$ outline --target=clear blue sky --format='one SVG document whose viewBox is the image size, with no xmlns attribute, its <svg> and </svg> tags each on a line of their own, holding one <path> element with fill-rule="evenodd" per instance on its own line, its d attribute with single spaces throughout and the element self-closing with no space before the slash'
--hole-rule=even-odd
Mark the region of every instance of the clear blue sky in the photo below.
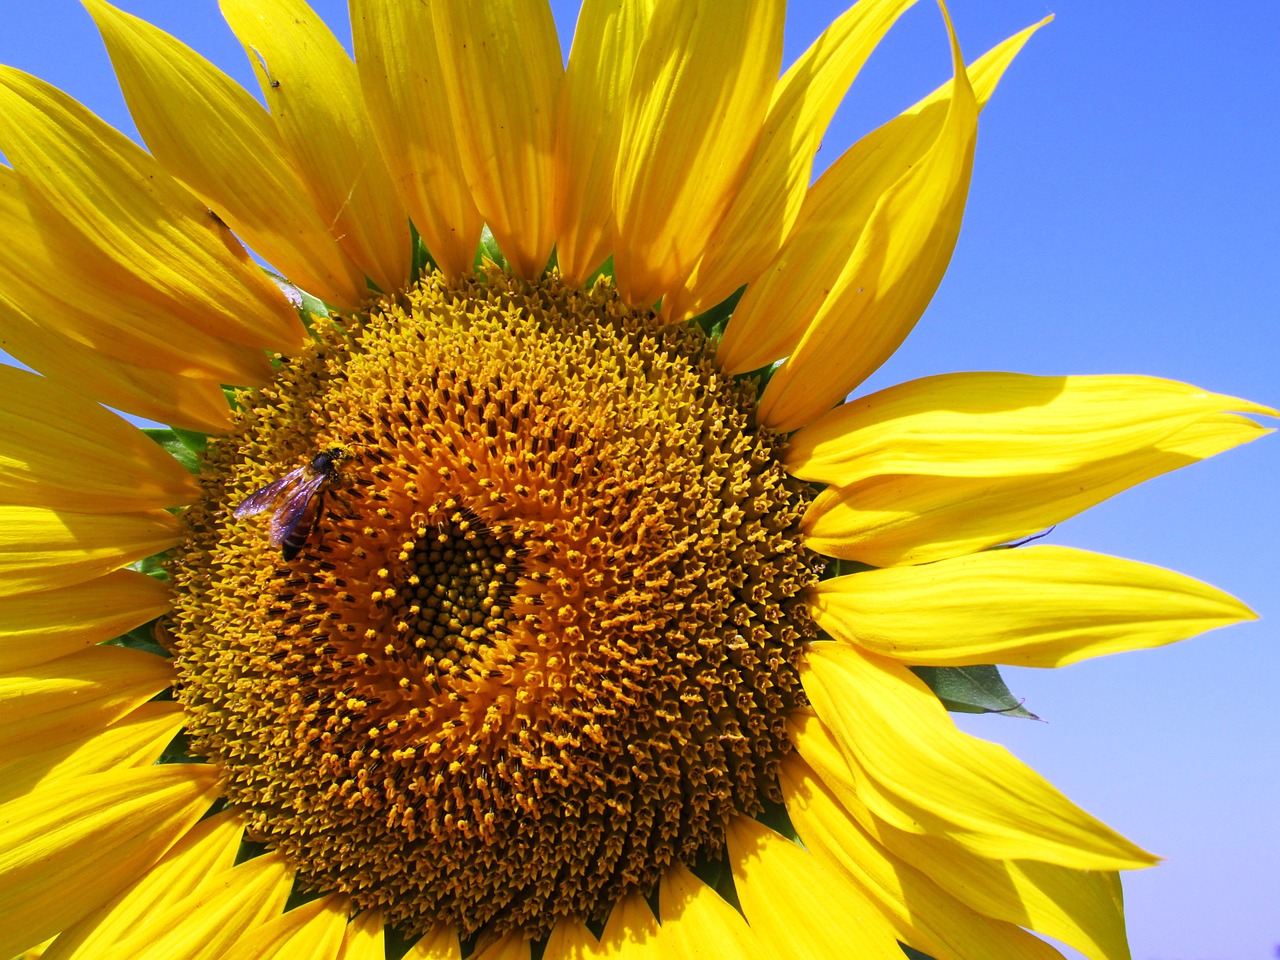
<svg viewBox="0 0 1280 960">
<path fill-rule="evenodd" d="M 867 387 L 948 371 L 994 369 L 1037 373 L 1148 373 L 1270 403 L 1280 404 L 1280 162 L 1280 6 L 1269 0 L 1214 4 L 1151 0 L 954 0 L 951 10 L 969 57 L 1052 11 L 1058 19 L 1030 42 L 983 115 L 969 209 L 950 273 L 914 335 Z M 1280 528 L 1276 505 L 1280 437 L 1272 437 L 1129 492 L 1055 529 L 1049 540 L 1164 565 L 1206 580 L 1243 598 L 1264 618 L 1173 647 L 1086 663 L 1060 671 L 1008 671 L 1010 685 L 1047 724 L 988 717 L 963 720 L 966 730 L 1004 742 L 1087 808 L 1169 861 L 1126 880 L 1128 908 L 1135 960 L 1264 960 L 1280 945 L 1280 704 L 1273 687 L 1280 670 Z M 60 85 L 121 129 L 134 133 L 96 32 L 76 0 L 1 1 L 0 59 Z M 892 32 L 827 135 L 818 163 L 824 167 L 863 132 L 905 107 L 949 75 L 947 51 L 936 8 L 924 2 Z M 123 0 L 121 5 L 178 35 L 254 89 L 245 58 L 210 0 Z M 790 60 L 845 6 L 831 0 L 806 0 L 790 5 Z M 326 0 L 316 7 L 346 41 L 345 3 Z M 555 3 L 567 52 L 578 3 Z"/>
</svg>

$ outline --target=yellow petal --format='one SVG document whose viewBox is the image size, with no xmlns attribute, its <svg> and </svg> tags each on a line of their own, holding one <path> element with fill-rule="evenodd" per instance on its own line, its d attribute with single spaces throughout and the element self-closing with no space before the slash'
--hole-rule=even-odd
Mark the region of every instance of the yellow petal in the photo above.
<svg viewBox="0 0 1280 960">
<path fill-rule="evenodd" d="M 588 0 L 582 5 L 560 97 L 556 146 L 556 202 L 555 213 L 557 265 L 562 276 L 570 283 L 580 284 L 611 254 L 613 238 L 613 182 L 626 100 L 639 50 L 653 13 L 654 0 Z"/>
<path fill-rule="evenodd" d="M 422 93 L 445 89 L 431 5 L 411 3 L 389 3 L 378 0 L 354 0 L 350 5 L 354 45 L 363 95 L 380 150 L 414 224 L 439 268 L 447 277 L 457 277 L 471 270 L 484 222 L 467 185 L 455 131 L 455 123 L 446 96 Z"/>
<path fill-rule="evenodd" d="M 521 931 L 516 930 L 485 944 L 483 936 L 474 955 L 474 960 L 530 960 L 530 941 Z"/>
<path fill-rule="evenodd" d="M 637 892 L 629 895 L 613 906 L 598 945 L 588 949 L 587 956 L 604 960 L 654 960 L 673 955 L 664 952 L 660 926 L 643 895 Z"/>
<path fill-rule="evenodd" d="M 899 960 L 902 956 L 893 928 L 879 908 L 859 889 L 806 850 L 760 823 L 745 817 L 735 817 L 729 820 L 726 836 L 735 887 L 750 928 L 766 946 L 764 957 L 832 957 L 855 956 L 862 960 Z"/>
<path fill-rule="evenodd" d="M 659 886 L 658 902 L 661 926 L 644 955 L 650 957 L 685 957 L 726 956 L 741 960 L 763 960 L 774 957 L 767 940 L 756 933 L 730 904 L 681 864 L 675 863 L 665 871 Z"/>
<path fill-rule="evenodd" d="M 935 833 L 986 857 L 1035 859 L 1078 869 L 1114 870 L 1149 866 L 1155 859 L 1070 802 L 1050 784 L 1002 747 L 960 733 L 932 692 L 906 668 L 843 644 L 827 642 L 811 645 L 801 679 L 815 709 L 834 736 L 858 784 L 858 791 L 874 814 L 902 830 Z"/>
<path fill-rule="evenodd" d="M 41 191 L 78 239 L 73 273 L 81 280 L 97 282 L 99 291 L 134 297 L 176 322 L 235 343 L 262 349 L 289 349 L 300 343 L 305 332 L 281 291 L 249 258 L 225 228 L 209 216 L 208 208 L 173 179 L 153 158 L 62 92 L 11 67 L 0 69 L 0 145 L 17 172 Z"/>
<path fill-rule="evenodd" d="M 0 299 L 13 311 L 35 319 L 56 338 L 68 340 L 120 366 L 136 365 L 187 377 L 245 384 L 265 383 L 272 371 L 262 351 L 223 339 L 223 331 L 203 329 L 182 314 L 184 310 L 158 285 L 150 288 L 143 271 L 153 265 L 159 270 L 186 269 L 198 285 L 203 275 L 203 265 L 180 261 L 163 266 L 148 260 L 136 249 L 130 251 L 138 258 L 128 263 L 113 261 L 95 248 L 103 240 L 83 233 L 96 210 L 74 222 L 65 215 L 71 208 L 16 172 L 0 166 L 0 244 L 6 252 L 0 263 Z M 216 228 L 204 212 L 205 223 L 196 225 L 174 217 L 167 227 L 205 232 Z M 145 196 L 126 180 L 113 186 L 124 191 L 123 201 Z M 163 210 L 149 210 L 141 217 L 168 218 Z M 156 173 L 156 183 L 163 183 L 164 173 Z M 5 102 L 4 87 L 0 85 L 0 103 Z M 144 235 L 142 243 L 157 240 Z"/>
<path fill-rule="evenodd" d="M 59 780 L 125 767 L 147 766 L 155 763 L 183 726 L 184 714 L 179 704 L 157 702 L 144 704 L 104 730 L 95 730 L 79 742 L 64 744 L 0 764 L 0 803 L 4 803 Z"/>
<path fill-rule="evenodd" d="M 359 306 L 368 294 L 363 272 L 347 258 L 316 211 L 269 116 L 249 93 L 184 44 L 155 27 L 100 0 L 84 0 L 99 27 L 133 119 L 152 154 L 175 176 L 201 197 L 238 236 L 292 282 L 328 302 L 351 310 Z"/>
<path fill-rule="evenodd" d="M 581 921 L 561 920 L 551 931 L 544 950 L 542 960 L 586 960 L 599 956 L 599 943 L 596 938 Z"/>
<path fill-rule="evenodd" d="M 926 152 L 936 145 L 950 112 L 954 82 L 947 83 L 894 119 L 860 140 L 833 164 L 807 194 L 789 240 L 769 268 L 749 285 L 717 350 L 717 361 L 733 374 L 759 368 L 791 353 L 810 323 L 826 303 L 836 281 L 851 261 L 879 199 L 902 177 L 921 162 Z M 983 107 L 1008 65 L 1040 23 L 1006 40 L 973 63 L 967 71 L 978 106 Z"/>
<path fill-rule="evenodd" d="M 551 11 L 545 0 L 490 0 L 480 5 L 467 0 L 437 0 L 431 5 L 443 74 L 443 87 L 449 100 L 464 169 L 475 203 L 516 275 L 535 280 L 547 265 L 555 242 L 553 213 L 556 110 L 564 65 Z"/>
<path fill-rule="evenodd" d="M 253 931 L 279 915 L 285 904 L 294 881 L 294 871 L 279 854 L 272 852 L 203 878 L 190 894 L 147 916 L 143 922 L 129 929 L 123 929 L 110 946 L 93 954 L 76 956 L 76 960 L 134 960 L 138 957 L 156 955 L 168 960 L 219 960 L 230 949 Z"/>
<path fill-rule="evenodd" d="M 328 224 L 345 253 L 386 293 L 404 289 L 411 273 L 412 245 L 408 216 L 379 152 L 362 98 L 356 67 L 326 25 L 303 0 L 219 0 L 222 13 L 247 52 L 282 139 L 310 193 L 321 221 Z"/>
<path fill-rule="evenodd" d="M 173 516 L 162 511 L 100 515 L 0 504 L 0 597 L 63 587 L 96 578 L 124 565 L 167 549 L 177 541 L 182 529 L 180 522 Z"/>
<path fill-rule="evenodd" d="M 365 909 L 349 921 L 346 927 L 341 948 L 337 956 L 337 960 L 386 960 L 384 915 L 377 909 Z"/>
<path fill-rule="evenodd" d="M 172 663 L 160 657 L 119 647 L 94 647 L 80 653 L 24 669 L 21 674 L 0 676 L 0 754 L 12 760 L 83 739 L 121 719 L 173 682 Z"/>
<path fill-rule="evenodd" d="M 106 512 L 140 511 L 189 503 L 199 491 L 195 479 L 155 442 L 124 420 L 81 395 L 67 391 L 47 379 L 12 366 L 0 366 L 0 499 L 13 504 Z"/>
<path fill-rule="evenodd" d="M 411 947 L 401 960 L 461 960 L 461 948 L 457 931 L 446 925 L 440 925 L 423 936 Z"/>
<path fill-rule="evenodd" d="M 39 322 L 7 300 L 4 280 L 0 277 L 0 324 L 3 328 L 2 347 L 22 363 L 57 381 L 64 389 L 81 391 L 95 400 L 120 410 L 163 423 L 207 433 L 222 433 L 228 428 L 230 408 L 219 384 L 215 381 L 183 377 L 166 371 L 146 368 L 105 357 L 93 349 L 64 336 L 51 326 Z"/>
<path fill-rule="evenodd" d="M 680 306 L 663 311 L 677 321 L 709 309 L 758 276 L 781 249 L 796 220 L 810 184 L 813 159 L 834 112 L 866 60 L 891 26 L 917 0 L 863 0 L 838 17 L 790 68 L 776 85 L 759 141 L 740 189 L 735 192 L 723 220 L 710 237 L 696 271 L 676 297 Z"/>
<path fill-rule="evenodd" d="M 267 956 L 279 960 L 335 960 L 341 947 L 347 922 L 349 902 L 344 896 L 330 895 L 297 907 L 241 935 L 230 949 L 219 956 L 224 960 L 258 960 Z"/>
<path fill-rule="evenodd" d="M 783 0 L 743 0 L 734 4 L 678 3 L 658 5 L 637 56 L 622 130 L 614 187 L 617 233 L 614 254 L 618 288 L 632 306 L 650 306 L 689 276 L 744 176 L 759 136 L 781 63 Z"/>
<path fill-rule="evenodd" d="M 801 524 L 808 547 L 831 556 L 854 559 L 879 567 L 902 563 L 923 563 L 969 553 L 1030 535 L 1060 522 L 1140 482 L 1219 453 L 1270 432 L 1252 421 L 1232 414 L 1214 414 L 1182 426 L 1153 445 L 1095 461 L 1060 473 L 986 477 L 957 477 L 897 474 L 876 477 L 839 487 L 828 487 L 811 504 Z"/>
<path fill-rule="evenodd" d="M 991 888 L 984 888 L 980 878 L 968 875 L 965 893 L 975 905 L 986 903 L 987 912 L 993 916 L 1004 916 L 1042 934 L 1052 937 L 1078 950 L 1093 960 L 1130 960 L 1124 914 L 1121 882 L 1117 873 L 1100 871 L 1076 871 L 1036 861 L 1016 860 L 1007 862 L 1007 882 Z"/>
<path fill-rule="evenodd" d="M 832 735 L 810 710 L 793 711 L 789 725 L 790 736 L 800 755 L 858 826 L 892 855 L 910 865 L 979 913 L 1049 935 L 1083 952 L 1093 960 L 1129 960 L 1120 887 L 1116 873 L 1098 871 L 1078 871 L 1030 860 L 991 859 L 957 845 L 944 836 L 900 831 L 874 816 L 858 796 L 855 778 Z"/>
<path fill-rule="evenodd" d="M 147 926 L 155 914 L 194 892 L 207 876 L 229 868 L 233 865 L 243 835 L 243 823 L 232 813 L 222 813 L 203 820 L 187 832 L 165 855 L 161 860 L 149 869 L 124 893 L 99 909 L 87 915 L 60 935 L 40 960 L 66 960 L 73 957 L 96 957 L 100 951 L 140 927 Z"/>
<path fill-rule="evenodd" d="M 1187 384 L 1144 376 L 1081 376 L 1049 377 L 987 372 L 945 374 L 908 382 L 838 406 L 791 436 L 784 458 L 788 471 L 802 479 L 845 486 L 869 477 L 888 474 L 988 477 L 1061 472 L 1157 443 L 1181 427 L 1209 415 L 1228 412 L 1280 415 L 1277 411 L 1249 401 L 1208 392 Z"/>
<path fill-rule="evenodd" d="M 1164 645 L 1222 625 L 1256 617 L 1248 608 L 1230 596 L 1192 578 L 1144 564 L 1068 548 L 1048 545 L 984 552 L 923 565 L 873 570 L 823 581 L 808 592 L 808 607 L 819 626 L 835 637 L 890 658 L 913 664 L 943 665 L 1006 664 L 1055 668 L 1103 654 Z"/>
<path fill-rule="evenodd" d="M 0 598 L 0 674 L 58 658 L 120 635 L 158 616 L 168 608 L 169 598 L 168 585 L 161 580 L 128 570 L 117 570 L 99 578 L 63 588 Z"/>
<path fill-rule="evenodd" d="M 767 385 L 760 399 L 757 420 L 763 425 L 788 433 L 830 409 L 883 363 L 909 334 L 935 292 L 949 262 L 959 231 L 971 175 L 977 130 L 978 106 L 944 5 L 956 76 L 947 115 L 936 140 L 913 166 L 879 196 L 850 256 L 830 285 L 830 291 L 791 354 Z"/>
<path fill-rule="evenodd" d="M 785 759 L 780 774 L 788 815 L 806 849 L 839 873 L 835 882 L 847 881 L 870 895 L 876 912 L 888 918 L 898 939 L 938 960 L 1002 960 L 1009 957 L 1061 960 L 1055 949 L 1010 923 L 986 917 L 959 901 L 932 879 L 930 873 L 904 863 L 858 825 L 798 753 Z"/>
<path fill-rule="evenodd" d="M 6 921 L 0 931 L 0 956 L 13 956 L 53 935 L 115 895 L 148 869 L 199 819 L 216 797 L 216 771 L 207 765 L 177 764 L 97 773 L 64 781 L 0 806 L 0 914 Z"/>
</svg>

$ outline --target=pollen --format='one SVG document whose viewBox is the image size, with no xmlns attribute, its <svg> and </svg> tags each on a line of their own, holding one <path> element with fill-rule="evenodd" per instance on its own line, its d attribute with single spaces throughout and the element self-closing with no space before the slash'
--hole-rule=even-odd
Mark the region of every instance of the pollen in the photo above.
<svg viewBox="0 0 1280 960">
<path fill-rule="evenodd" d="M 797 668 L 803 645 L 817 635 L 799 597 L 815 577 L 797 525 L 813 493 L 778 464 L 783 439 L 753 424 L 756 383 L 720 374 L 703 333 L 624 306 L 605 282 L 586 293 L 549 278 L 531 285 L 495 272 L 448 285 L 438 275 L 353 321 L 324 321 L 301 357 L 279 358 L 273 385 L 242 397 L 234 431 L 211 444 L 203 474 L 204 501 L 187 512 L 188 534 L 172 564 L 180 698 L 188 710 L 191 749 L 223 770 L 228 800 L 245 813 L 255 839 L 285 853 L 311 890 L 342 891 L 411 933 L 445 922 L 469 935 L 517 930 L 538 938 L 562 918 L 601 921 L 621 896 L 651 890 L 666 866 L 713 860 L 722 853 L 726 820 L 779 801 L 777 769 L 788 748 L 786 716 L 804 703 Z M 316 513 L 291 561 L 269 542 L 270 512 L 237 520 L 232 511 L 245 498 L 333 447 L 346 455 L 306 509 Z"/>
</svg>

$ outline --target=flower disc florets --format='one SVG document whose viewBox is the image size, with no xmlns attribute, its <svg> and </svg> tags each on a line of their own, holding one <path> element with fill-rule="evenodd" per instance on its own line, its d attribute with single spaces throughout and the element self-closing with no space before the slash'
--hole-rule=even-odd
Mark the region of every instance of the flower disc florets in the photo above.
<svg viewBox="0 0 1280 960">
<path fill-rule="evenodd" d="M 560 917 L 602 918 L 621 895 L 651 887 L 667 865 L 716 855 L 730 814 L 754 814 L 777 793 L 775 768 L 787 749 L 786 715 L 804 701 L 796 669 L 801 644 L 815 634 L 797 595 L 814 577 L 796 530 L 810 494 L 777 464 L 778 438 L 752 425 L 755 386 L 717 373 L 702 333 L 625 308 L 605 284 L 586 294 L 549 279 L 531 286 L 497 273 L 451 286 L 436 278 L 353 325 L 325 322 L 310 352 L 282 364 L 274 385 L 245 399 L 236 431 L 210 446 L 205 503 L 188 512 L 190 534 L 174 563 L 180 683 L 194 749 L 225 770 L 229 800 L 246 811 L 254 836 L 285 852 L 311 887 L 342 890 L 412 930 L 447 922 L 467 933 L 518 928 L 540 936 Z M 268 542 L 269 512 L 237 520 L 232 509 L 250 494 L 329 449 L 343 451 L 334 479 L 318 485 L 297 557 L 288 561 Z"/>
</svg>

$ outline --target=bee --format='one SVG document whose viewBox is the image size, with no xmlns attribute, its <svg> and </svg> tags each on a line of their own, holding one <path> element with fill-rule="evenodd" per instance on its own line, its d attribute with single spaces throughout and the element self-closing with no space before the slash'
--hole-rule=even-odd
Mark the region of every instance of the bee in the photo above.
<svg viewBox="0 0 1280 960">
<path fill-rule="evenodd" d="M 322 511 L 325 490 L 339 478 L 337 465 L 350 455 L 344 450 L 336 447 L 320 452 L 306 465 L 293 470 L 250 495 L 235 508 L 233 515 L 239 520 L 275 508 L 270 524 L 270 544 L 280 548 L 285 561 L 292 561 L 315 529 Z"/>
</svg>

